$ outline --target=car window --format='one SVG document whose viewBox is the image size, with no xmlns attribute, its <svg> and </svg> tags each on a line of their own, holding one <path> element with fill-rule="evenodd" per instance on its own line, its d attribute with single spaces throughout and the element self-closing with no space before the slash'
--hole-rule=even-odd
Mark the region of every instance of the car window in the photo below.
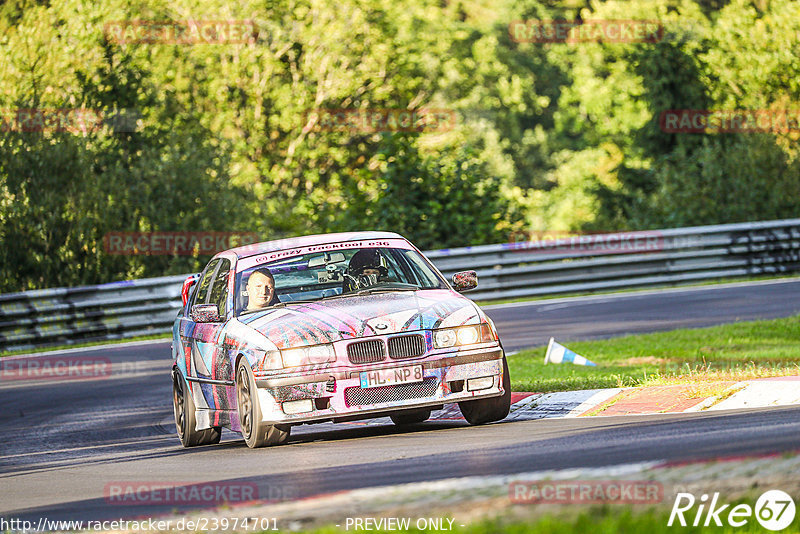
<svg viewBox="0 0 800 534">
<path fill-rule="evenodd" d="M 365 289 L 408 290 L 442 288 L 447 287 L 417 251 L 391 248 L 354 248 L 338 250 L 334 253 L 318 252 L 284 258 L 250 268 L 236 274 L 237 310 L 245 311 L 244 289 L 251 272 L 267 268 L 273 277 L 278 302 L 283 303 L 300 300 L 315 300 L 353 293 Z M 365 262 L 379 266 L 379 273 L 369 280 L 361 278 L 353 267 L 357 264 L 361 265 Z M 365 251 L 369 259 L 364 261 Z"/>
<path fill-rule="evenodd" d="M 396 253 L 404 256 L 407 261 L 400 263 L 410 271 L 408 277 L 415 280 L 419 284 L 424 285 L 424 280 L 435 279 L 438 277 L 437 276 L 425 260 L 418 252 L 410 250 L 396 251 Z"/>
<path fill-rule="evenodd" d="M 208 299 L 208 303 L 217 305 L 220 316 L 225 318 L 226 312 L 226 303 L 228 292 L 228 279 L 230 267 L 230 260 L 223 258 L 216 269 L 217 273 L 212 285 Z"/>
<path fill-rule="evenodd" d="M 202 275 L 197 289 L 194 293 L 194 300 L 192 304 L 201 304 L 206 302 L 213 275 L 220 260 L 219 258 L 212 260 L 207 266 Z"/>
</svg>

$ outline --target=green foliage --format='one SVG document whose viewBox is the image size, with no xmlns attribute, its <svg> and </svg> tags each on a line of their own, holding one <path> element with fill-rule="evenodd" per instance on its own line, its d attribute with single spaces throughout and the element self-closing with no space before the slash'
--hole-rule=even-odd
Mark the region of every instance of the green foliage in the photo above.
<svg viewBox="0 0 800 534">
<path fill-rule="evenodd" d="M 800 81 L 800 5 L 793 1 L 635 0 L 414 1 L 321 0 L 161 1 L 14 0 L 0 7 L 0 108 L 87 108 L 107 114 L 130 109 L 139 116 L 136 131 L 116 132 L 109 127 L 85 132 L 0 132 L 0 292 L 194 271 L 209 257 L 113 256 L 103 251 L 102 237 L 110 231 L 255 231 L 265 239 L 309 233 L 374 228 L 398 230 L 424 249 L 505 241 L 519 230 L 606 230 L 675 226 L 798 216 L 799 212 L 797 134 L 677 134 L 661 132 L 658 116 L 667 109 L 796 109 Z M 508 32 L 511 20 L 587 19 L 657 19 L 667 29 L 658 43 L 520 43 Z M 238 44 L 119 44 L 104 34 L 104 25 L 118 20 L 251 20 L 257 33 L 254 42 Z M 343 108 L 364 110 L 437 108 L 455 111 L 458 120 L 452 130 L 421 132 L 323 131 L 314 121 L 314 110 Z"/>
<path fill-rule="evenodd" d="M 499 242 L 506 238 L 522 219 L 522 214 L 502 194 L 500 182 L 487 172 L 487 164 L 464 149 L 447 148 L 439 152 L 435 158 L 421 154 L 412 140 L 387 135 L 373 163 L 375 170 L 365 169 L 357 186 L 349 196 L 352 203 L 348 208 L 342 229 L 366 228 L 393 231 L 413 237 L 415 244 L 422 249 L 453 247 Z M 363 194 L 368 180 L 377 180 L 369 189 L 377 189 L 374 199 Z"/>
<path fill-rule="evenodd" d="M 660 201 L 650 212 L 641 216 L 649 225 L 664 224 L 675 227 L 726 222 L 778 219 L 798 215 L 797 197 L 800 190 L 800 160 L 790 160 L 785 152 L 775 143 L 774 136 L 767 134 L 737 136 L 731 139 L 704 139 L 702 145 L 691 151 L 679 149 L 662 159 L 657 174 L 659 188 L 653 196 Z"/>
<path fill-rule="evenodd" d="M 556 168 L 551 172 L 557 187 L 541 200 L 545 212 L 561 214 L 547 220 L 530 219 L 535 227 L 547 228 L 601 230 L 653 228 L 796 217 L 800 212 L 800 199 L 797 192 L 797 132 L 758 134 L 736 133 L 709 134 L 663 133 L 658 123 L 661 112 L 673 109 L 724 110 L 782 109 L 797 110 L 798 35 L 800 20 L 797 2 L 780 0 L 760 6 L 741 0 L 723 6 L 704 3 L 705 14 L 694 1 L 593 2 L 593 10 L 582 10 L 585 19 L 658 19 L 665 28 L 664 39 L 654 44 L 585 43 L 572 45 L 553 45 L 551 58 L 571 74 L 572 84 L 564 88 L 558 107 L 555 136 L 568 140 L 567 149 L 557 153 Z M 591 153 L 597 160 L 594 170 L 584 164 Z M 583 209 L 573 208 L 578 199 Z M 596 152 L 604 146 L 606 155 Z"/>
<path fill-rule="evenodd" d="M 170 113 L 171 98 L 160 95 L 148 79 L 148 73 L 126 55 L 110 56 L 107 45 L 101 41 L 76 43 L 67 32 L 54 33 L 54 20 L 63 20 L 60 13 L 40 9 L 27 11 L 24 20 L 10 36 L 8 46 L 26 51 L 37 50 L 34 55 L 21 54 L 5 65 L 4 79 L 18 77 L 16 94 L 5 102 L 6 109 L 40 108 L 45 109 L 84 108 L 108 116 L 124 108 L 141 114 L 142 127 L 135 132 L 114 131 L 113 125 L 81 131 L 60 131 L 50 128 L 34 128 L 30 131 L 5 131 L 0 138 L 0 234 L 4 246 L 0 250 L 0 290 L 12 291 L 22 289 L 83 284 L 163 273 L 196 270 L 205 262 L 201 259 L 181 256 L 126 257 L 110 255 L 103 249 L 103 236 L 110 231 L 189 230 L 229 227 L 241 218 L 235 210 L 236 192 L 229 184 L 225 155 L 214 143 L 213 136 L 190 116 L 185 119 Z M 81 64 L 58 52 L 61 46 L 70 51 L 91 49 L 97 61 Z M 43 47 L 39 36 L 54 39 L 56 46 Z M 65 73 L 70 72 L 73 86 L 66 87 Z"/>
</svg>

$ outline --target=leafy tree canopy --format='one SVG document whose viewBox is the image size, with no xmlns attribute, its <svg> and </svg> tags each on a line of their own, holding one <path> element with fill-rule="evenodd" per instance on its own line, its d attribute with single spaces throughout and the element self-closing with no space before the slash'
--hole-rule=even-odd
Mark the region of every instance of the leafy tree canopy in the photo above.
<svg viewBox="0 0 800 534">
<path fill-rule="evenodd" d="M 527 230 L 617 230 L 717 223 L 799 216 L 798 130 L 766 133 L 669 133 L 660 127 L 659 116 L 668 109 L 796 111 L 800 87 L 800 4 L 791 0 L 566 0 L 408 0 L 317 0 L 171 1 L 14 0 L 0 7 L 0 104 L 4 121 L 0 133 L 0 291 L 83 284 L 201 269 L 209 256 L 121 256 L 106 253 L 102 238 L 111 231 L 248 231 L 265 240 L 298 234 L 367 229 L 396 229 L 425 249 L 502 242 Z M 518 42 L 508 26 L 516 20 L 654 20 L 665 29 L 658 42 Z M 121 21 L 247 21 L 253 38 L 226 44 L 119 43 L 110 28 Z M 366 127 L 324 127 L 320 111 L 443 110 L 449 118 L 445 128 L 377 130 Z M 123 120 L 96 129 L 11 128 L 19 110 L 82 109 Z"/>
</svg>

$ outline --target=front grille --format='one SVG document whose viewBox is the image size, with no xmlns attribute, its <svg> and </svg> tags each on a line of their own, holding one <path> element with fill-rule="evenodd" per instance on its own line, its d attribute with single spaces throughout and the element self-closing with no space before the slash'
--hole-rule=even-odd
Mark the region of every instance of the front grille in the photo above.
<svg viewBox="0 0 800 534">
<path fill-rule="evenodd" d="M 429 378 L 419 382 L 369 388 L 352 387 L 345 390 L 345 398 L 348 406 L 352 406 L 367 405 L 430 397 L 434 395 L 438 386 L 438 379 L 434 378 Z"/>
<path fill-rule="evenodd" d="M 423 355 L 426 349 L 425 338 L 421 335 L 408 335 L 406 336 L 399 336 L 393 337 L 388 340 L 388 349 L 389 357 L 393 359 L 398 359 L 409 358 Z"/>
<path fill-rule="evenodd" d="M 365 341 L 353 343 L 347 346 L 348 359 L 355 364 L 361 364 L 378 362 L 385 360 L 384 344 L 382 340 L 369 340 Z"/>
</svg>

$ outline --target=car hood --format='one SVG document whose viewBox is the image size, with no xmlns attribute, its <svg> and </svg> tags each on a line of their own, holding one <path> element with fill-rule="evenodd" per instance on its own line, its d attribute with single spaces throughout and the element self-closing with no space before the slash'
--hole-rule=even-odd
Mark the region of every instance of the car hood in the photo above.
<svg viewBox="0 0 800 534">
<path fill-rule="evenodd" d="M 480 317 L 476 307 L 470 300 L 449 290 L 420 290 L 415 292 L 407 291 L 338 298 L 310 303 L 299 303 L 240 317 L 240 321 L 267 337 L 280 349 L 377 335 L 480 323 Z"/>
</svg>

